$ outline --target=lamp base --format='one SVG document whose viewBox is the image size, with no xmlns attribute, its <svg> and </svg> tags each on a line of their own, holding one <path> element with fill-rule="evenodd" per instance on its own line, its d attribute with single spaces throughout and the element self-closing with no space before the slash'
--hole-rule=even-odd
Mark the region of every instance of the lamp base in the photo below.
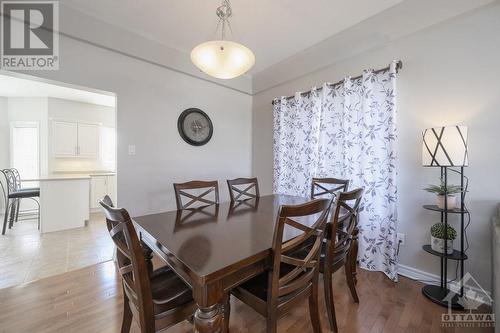
<svg viewBox="0 0 500 333">
<path fill-rule="evenodd" d="M 431 300 L 431 301 L 444 307 L 450 307 L 455 310 L 464 310 L 464 308 L 459 302 L 460 298 L 459 295 L 450 290 L 446 288 L 441 288 L 440 286 L 430 285 L 425 285 L 422 289 L 422 294 Z"/>
</svg>

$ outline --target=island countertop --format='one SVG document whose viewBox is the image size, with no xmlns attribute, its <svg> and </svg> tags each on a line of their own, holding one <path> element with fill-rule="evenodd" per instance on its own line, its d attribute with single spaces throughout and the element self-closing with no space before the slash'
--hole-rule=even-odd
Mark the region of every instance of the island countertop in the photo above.
<svg viewBox="0 0 500 333">
<path fill-rule="evenodd" d="M 114 176 L 116 175 L 116 171 L 104 170 L 96 170 L 94 171 L 55 171 L 50 174 L 53 175 L 57 175 L 55 176 L 62 175 L 79 175 L 100 176 Z"/>
<path fill-rule="evenodd" d="M 23 182 L 44 181 L 48 181 L 67 180 L 71 180 L 90 179 L 91 178 L 89 174 L 51 174 L 47 175 L 42 175 L 36 178 L 22 179 Z"/>
</svg>

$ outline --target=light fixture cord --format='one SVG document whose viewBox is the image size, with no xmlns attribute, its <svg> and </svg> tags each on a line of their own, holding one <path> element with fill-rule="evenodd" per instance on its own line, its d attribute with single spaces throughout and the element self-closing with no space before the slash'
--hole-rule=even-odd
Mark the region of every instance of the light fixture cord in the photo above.
<svg viewBox="0 0 500 333">
<path fill-rule="evenodd" d="M 232 9 L 229 0 L 223 0 L 222 5 L 217 8 L 216 13 L 216 14 L 219 18 L 219 22 L 218 26 L 220 23 L 222 24 L 221 29 L 221 39 L 225 41 L 226 33 L 226 25 L 228 26 L 231 31 L 231 27 L 229 22 L 229 18 L 232 14 Z"/>
</svg>

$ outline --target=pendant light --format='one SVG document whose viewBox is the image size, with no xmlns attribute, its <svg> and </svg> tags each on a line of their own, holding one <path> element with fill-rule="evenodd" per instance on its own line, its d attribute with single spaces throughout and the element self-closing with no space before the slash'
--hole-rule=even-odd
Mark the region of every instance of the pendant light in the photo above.
<svg viewBox="0 0 500 333">
<path fill-rule="evenodd" d="M 221 26 L 221 39 L 205 42 L 195 47 L 191 53 L 191 59 L 195 66 L 210 76 L 221 79 L 229 79 L 237 77 L 245 73 L 252 68 L 255 63 L 255 57 L 252 51 L 243 45 L 232 41 L 225 40 L 226 31 L 226 27 L 230 27 L 229 19 L 232 14 L 232 9 L 229 0 L 223 0 L 222 5 L 216 9 L 216 14 L 219 19 L 217 27 Z"/>
</svg>

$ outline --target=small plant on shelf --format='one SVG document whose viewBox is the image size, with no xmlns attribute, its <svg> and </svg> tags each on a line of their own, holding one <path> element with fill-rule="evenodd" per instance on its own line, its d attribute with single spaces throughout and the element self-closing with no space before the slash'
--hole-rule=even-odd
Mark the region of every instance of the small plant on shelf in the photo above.
<svg viewBox="0 0 500 333">
<path fill-rule="evenodd" d="M 447 207 L 449 210 L 457 208 L 457 198 L 456 194 L 461 193 L 462 191 L 461 187 L 457 185 L 449 185 L 447 186 L 442 178 L 439 185 L 430 185 L 423 189 L 428 192 L 436 194 L 436 201 L 438 208 L 443 209 L 445 208 L 445 193 L 447 193 L 447 197 L 446 199 L 447 203 Z"/>
<path fill-rule="evenodd" d="M 457 238 L 457 233 L 455 229 L 451 225 L 447 225 L 446 229 L 444 223 L 439 222 L 435 224 L 431 227 L 431 247 L 435 252 L 445 253 L 445 235 L 447 239 L 447 253 L 452 255 L 453 251 L 453 240 Z"/>
</svg>

